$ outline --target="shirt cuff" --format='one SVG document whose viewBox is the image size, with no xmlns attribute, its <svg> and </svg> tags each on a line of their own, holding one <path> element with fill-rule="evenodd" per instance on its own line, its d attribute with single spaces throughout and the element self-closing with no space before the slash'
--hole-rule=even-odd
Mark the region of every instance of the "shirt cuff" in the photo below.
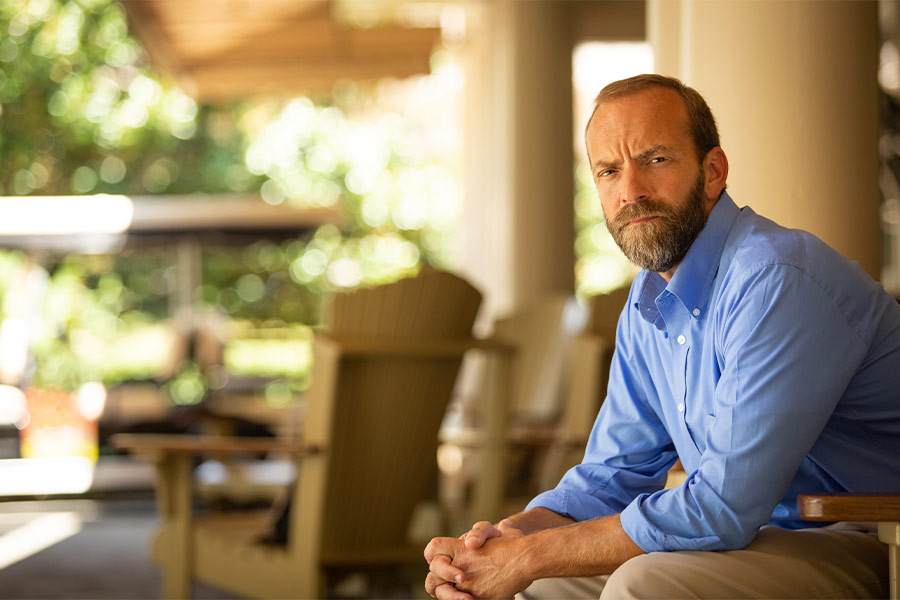
<svg viewBox="0 0 900 600">
<path fill-rule="evenodd" d="M 565 490 L 554 489 L 537 495 L 527 506 L 526 510 L 542 507 L 577 521 L 583 521 L 614 514 L 614 509 L 592 495 Z"/>
<path fill-rule="evenodd" d="M 638 546 L 647 553 L 667 550 L 659 542 L 658 537 L 651 529 L 650 525 L 640 509 L 640 503 L 648 494 L 644 494 L 634 499 L 620 514 L 620 520 L 622 527 L 625 532 L 632 540 Z"/>
<path fill-rule="evenodd" d="M 731 550 L 745 547 L 748 542 L 728 545 L 706 528 L 693 524 L 684 523 L 680 530 L 674 530 L 663 515 L 654 524 L 654 517 L 657 511 L 651 498 L 654 494 L 640 494 L 620 513 L 620 521 L 623 529 L 636 545 L 646 552 L 694 550 L 703 551 Z"/>
</svg>

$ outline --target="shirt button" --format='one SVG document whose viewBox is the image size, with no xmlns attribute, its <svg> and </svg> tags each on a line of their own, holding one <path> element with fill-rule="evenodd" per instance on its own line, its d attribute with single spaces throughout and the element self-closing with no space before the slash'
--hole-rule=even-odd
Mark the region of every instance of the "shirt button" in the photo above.
<svg viewBox="0 0 900 600">
<path fill-rule="evenodd" d="M 686 343 L 686 339 L 684 335 L 679 335 L 676 340 L 679 345 L 683 345 Z"/>
<path fill-rule="evenodd" d="M 699 308 L 695 308 L 692 310 L 692 314 L 696 317 L 699 316 L 701 312 Z"/>
<path fill-rule="evenodd" d="M 679 413 L 683 413 L 685 409 L 685 407 L 684 403 L 679 403 L 677 406 L 677 410 Z"/>
</svg>

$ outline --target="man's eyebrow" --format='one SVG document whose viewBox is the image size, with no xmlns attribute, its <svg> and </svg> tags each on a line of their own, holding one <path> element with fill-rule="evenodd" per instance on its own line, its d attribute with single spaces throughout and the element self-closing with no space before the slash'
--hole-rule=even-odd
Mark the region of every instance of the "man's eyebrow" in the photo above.
<svg viewBox="0 0 900 600">
<path fill-rule="evenodd" d="M 639 161 L 646 160 L 650 158 L 659 154 L 671 154 L 675 151 L 670 147 L 662 145 L 657 145 L 652 147 L 637 154 L 634 158 Z"/>
<path fill-rule="evenodd" d="M 633 160 L 644 161 L 659 154 L 670 155 L 677 153 L 674 148 L 663 145 L 655 145 L 635 155 Z M 616 168 L 620 165 L 620 161 L 613 161 L 598 159 L 592 165 L 593 170 L 602 169 L 609 169 Z"/>
<path fill-rule="evenodd" d="M 601 169 L 605 170 L 617 167 L 620 163 L 617 161 L 610 161 L 599 159 L 592 164 L 593 169 Z"/>
</svg>

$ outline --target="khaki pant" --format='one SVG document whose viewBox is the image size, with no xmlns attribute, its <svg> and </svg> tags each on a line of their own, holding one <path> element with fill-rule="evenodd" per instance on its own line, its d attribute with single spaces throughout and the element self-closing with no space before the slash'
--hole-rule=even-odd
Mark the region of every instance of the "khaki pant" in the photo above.
<svg viewBox="0 0 900 600">
<path fill-rule="evenodd" d="M 611 575 L 576 578 L 547 579 L 537 581 L 517 597 L 524 600 L 547 599 L 589 599 L 618 600 L 623 599 L 724 598 L 886 598 L 889 594 L 887 547 L 874 536 L 844 524 L 824 528 L 789 531 L 774 527 L 763 527 L 754 541 L 744 550 L 716 552 L 687 551 L 650 553 L 630 559 Z"/>
</svg>

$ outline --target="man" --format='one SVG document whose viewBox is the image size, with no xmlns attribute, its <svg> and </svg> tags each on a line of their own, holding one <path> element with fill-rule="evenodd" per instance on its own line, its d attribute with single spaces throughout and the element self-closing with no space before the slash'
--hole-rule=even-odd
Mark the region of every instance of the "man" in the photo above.
<svg viewBox="0 0 900 600">
<path fill-rule="evenodd" d="M 524 597 L 706 597 L 882 597 L 887 594 L 886 549 L 873 535 L 847 527 L 814 528 L 796 518 L 796 495 L 803 492 L 900 490 L 900 306 L 855 265 L 808 233 L 783 228 L 734 203 L 725 191 L 728 165 L 712 114 L 699 93 L 674 79 L 647 74 L 609 85 L 599 95 L 586 131 L 587 151 L 609 230 L 628 258 L 642 267 L 620 318 L 607 398 L 597 418 L 582 464 L 568 471 L 557 487 L 536 497 L 523 512 L 494 525 L 481 521 L 459 539 L 435 538 L 424 552 L 431 567 L 425 589 L 436 598 L 507 597 L 527 589 Z M 663 491 L 667 471 L 679 457 L 689 475 L 683 486 Z"/>
</svg>

